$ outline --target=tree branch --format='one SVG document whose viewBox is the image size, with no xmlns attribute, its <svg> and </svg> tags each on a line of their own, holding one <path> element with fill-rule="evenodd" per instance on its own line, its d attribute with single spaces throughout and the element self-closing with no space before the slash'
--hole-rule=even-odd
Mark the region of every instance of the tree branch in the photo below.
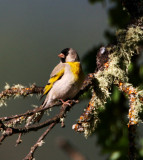
<svg viewBox="0 0 143 160">
<path fill-rule="evenodd" d="M 46 136 L 56 124 L 56 122 L 54 123 L 52 123 L 47 130 L 43 133 L 35 144 L 31 147 L 30 151 L 26 157 L 25 156 L 24 160 L 32 160 L 33 159 L 33 155 L 37 148 L 41 146 L 42 146 L 43 142 L 44 144 L 43 140 Z"/>
</svg>

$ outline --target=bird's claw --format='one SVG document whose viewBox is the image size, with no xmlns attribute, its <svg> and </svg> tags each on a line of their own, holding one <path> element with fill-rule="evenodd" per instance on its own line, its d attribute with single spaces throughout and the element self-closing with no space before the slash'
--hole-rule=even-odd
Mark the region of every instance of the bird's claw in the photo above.
<svg viewBox="0 0 143 160">
<path fill-rule="evenodd" d="M 70 104 L 71 100 L 64 101 L 61 99 L 59 99 L 62 103 L 64 107 L 66 105 L 71 106 L 71 102 Z"/>
<path fill-rule="evenodd" d="M 78 100 L 70 100 L 64 101 L 61 99 L 59 99 L 62 103 L 64 107 L 66 105 L 71 106 L 72 102 L 77 103 L 80 101 Z"/>
</svg>

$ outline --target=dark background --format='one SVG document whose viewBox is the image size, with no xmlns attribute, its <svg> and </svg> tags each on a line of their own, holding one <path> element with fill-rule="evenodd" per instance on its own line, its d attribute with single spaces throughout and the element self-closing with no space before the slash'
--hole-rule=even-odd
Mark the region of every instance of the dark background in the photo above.
<svg viewBox="0 0 143 160">
<path fill-rule="evenodd" d="M 96 1 L 78 0 L 32 0 L 26 1 L 10 0 L 0 1 L 0 71 L 1 75 L 0 82 L 0 89 L 3 90 L 6 82 L 11 85 L 16 84 L 21 84 L 25 86 L 35 83 L 39 86 L 43 86 L 48 82 L 49 75 L 53 68 L 59 61 L 58 54 L 63 48 L 71 47 L 77 50 L 81 59 L 85 73 L 93 72 L 95 68 L 96 52 L 101 46 L 110 43 L 114 43 L 115 39 L 114 34 L 117 29 L 126 26 L 129 20 L 129 16 L 123 11 L 119 2 L 109 1 L 101 1 L 94 3 Z M 128 147 L 127 130 L 127 102 L 114 86 L 113 90 L 112 99 L 106 107 L 106 111 L 100 114 L 101 121 L 94 135 L 85 140 L 84 135 L 75 133 L 72 129 L 72 124 L 74 124 L 88 103 L 88 97 L 72 109 L 68 115 L 65 124 L 66 126 L 63 130 L 58 124 L 45 139 L 45 144 L 36 151 L 35 158 L 39 160 L 43 160 L 47 159 L 52 160 L 60 159 L 65 160 L 69 159 L 65 153 L 57 146 L 57 141 L 58 137 L 64 137 L 80 151 L 90 160 L 118 159 L 127 158 Z M 10 159 L 18 160 L 23 158 L 29 152 L 30 148 L 37 140 L 37 139 L 44 130 L 44 129 L 37 132 L 32 132 L 23 136 L 23 143 L 16 147 L 15 146 L 17 135 L 7 138 L 0 147 L 0 151 L 1 159 L 9 160 Z M 21 98 L 9 101 L 7 106 L 0 107 L 0 115 L 3 116 L 25 112 L 27 110 L 32 108 L 32 105 L 39 105 L 42 103 L 36 95 L 25 99 Z M 143 71 L 143 58 L 139 57 L 140 61 L 136 64 L 140 68 L 138 73 L 139 73 L 138 81 L 133 81 L 136 85 L 140 84 Z M 143 155 L 142 146 L 140 146 L 140 155 Z M 138 135 L 139 139 L 141 136 L 141 128 Z M 136 71 L 132 69 L 132 74 Z"/>
</svg>

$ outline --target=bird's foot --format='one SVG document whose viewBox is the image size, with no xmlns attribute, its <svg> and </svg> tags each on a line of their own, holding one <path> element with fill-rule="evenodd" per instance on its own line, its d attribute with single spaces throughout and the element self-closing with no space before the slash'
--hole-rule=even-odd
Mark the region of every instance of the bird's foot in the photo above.
<svg viewBox="0 0 143 160">
<path fill-rule="evenodd" d="M 62 102 L 63 106 L 67 105 L 71 106 L 73 101 L 75 103 L 76 103 L 80 102 L 77 100 L 71 100 L 63 101 L 62 99 L 58 99 Z"/>
<path fill-rule="evenodd" d="M 65 100 L 59 99 L 62 103 L 63 107 L 64 106 L 66 105 L 71 106 L 71 102 L 70 104 L 71 100 L 63 101 Z"/>
</svg>

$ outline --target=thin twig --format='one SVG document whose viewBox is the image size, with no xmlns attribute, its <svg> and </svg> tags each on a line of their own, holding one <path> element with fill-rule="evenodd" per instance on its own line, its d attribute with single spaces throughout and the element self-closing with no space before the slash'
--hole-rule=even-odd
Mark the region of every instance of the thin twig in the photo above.
<svg viewBox="0 0 143 160">
<path fill-rule="evenodd" d="M 37 130 L 47 126 L 53 123 L 59 123 L 62 117 L 63 118 L 64 118 L 66 114 L 66 111 L 70 110 L 71 107 L 76 103 L 78 103 L 74 100 L 71 100 L 70 103 L 70 107 L 69 105 L 65 105 L 62 107 L 61 108 L 60 113 L 56 115 L 50 119 L 48 119 L 48 120 L 38 124 L 31 125 L 24 127 L 10 127 L 9 129 L 9 123 L 16 122 L 17 124 L 19 118 L 25 119 L 34 114 L 39 112 L 44 111 L 50 107 L 48 107 L 42 108 L 41 106 L 37 108 L 18 115 L 14 115 L 9 117 L 1 117 L 0 120 L 0 129 L 4 131 L 4 133 L 1 137 L 1 142 L 7 137 L 12 135 L 13 134 L 21 133 L 19 134 L 19 138 L 23 132 L 24 133 L 31 131 L 37 131 Z M 89 74 L 84 82 L 82 87 L 79 93 L 75 98 L 76 99 L 78 99 L 83 93 L 89 89 L 92 84 L 92 82 L 94 78 L 92 75 L 93 74 Z M 10 94 L 16 94 L 17 90 L 16 92 L 14 88 L 13 90 L 6 90 L 3 92 L 0 93 L 4 95 L 5 95 L 10 92 L 12 93 Z M 41 92 L 42 88 L 41 86 L 39 91 L 39 88 L 36 88 L 36 91 L 33 91 L 33 92 L 37 92 L 37 93 Z M 22 89 L 26 91 L 28 90 L 28 93 L 30 93 L 32 92 L 31 90 L 33 89 L 29 88 Z M 4 121 L 8 121 L 7 123 L 3 123 Z M 36 86 L 32 87 L 35 88 L 35 87 Z M 20 142 L 19 140 L 18 144 Z"/>
<path fill-rule="evenodd" d="M 40 106 L 38 107 L 37 108 L 32 110 L 28 110 L 27 112 L 20 114 L 7 117 L 1 117 L 0 120 L 3 121 L 8 121 L 12 119 L 17 118 L 24 116 L 26 116 L 26 117 L 38 112 L 44 111 L 48 109 L 54 107 L 52 106 L 42 108 L 41 106 L 43 105 Z M 86 78 L 80 91 L 76 96 L 75 99 L 78 99 L 80 96 L 81 95 L 86 91 L 89 89 L 92 84 L 93 80 L 94 79 L 93 74 L 89 74 Z M 32 93 L 32 89 L 30 88 L 23 88 L 21 92 L 24 93 L 24 90 L 30 94 L 33 93 L 41 93 L 42 92 L 42 88 L 44 87 L 40 87 L 34 86 L 33 92 Z M 8 95 L 10 91 L 11 94 L 15 94 L 17 92 L 14 90 L 9 89 L 7 90 L 6 90 L 0 93 L 0 97 L 1 99 L 2 95 Z"/>
<path fill-rule="evenodd" d="M 46 136 L 57 123 L 55 122 L 53 123 L 49 126 L 49 127 L 40 137 L 36 143 L 32 146 L 30 151 L 26 157 L 25 156 L 24 160 L 32 160 L 33 159 L 33 155 L 37 148 L 43 144 L 43 140 Z"/>
<path fill-rule="evenodd" d="M 70 108 L 75 104 L 75 100 L 71 105 L 72 106 L 66 105 L 61 107 L 61 112 L 60 110 L 59 114 L 56 115 L 50 119 L 47 120 L 41 123 L 32 125 L 30 126 L 25 127 L 21 128 L 20 127 L 14 128 L 10 128 L 13 130 L 13 134 L 18 133 L 25 133 L 31 131 L 35 131 L 42 128 L 47 126 L 55 122 L 58 122 L 56 123 L 60 122 L 60 118 L 63 118 L 68 110 L 70 110 Z"/>
<path fill-rule="evenodd" d="M 7 97 L 8 98 L 14 95 L 26 96 L 30 94 L 34 94 L 37 93 L 35 94 L 39 93 L 43 93 L 43 91 L 44 87 L 39 87 L 33 84 L 31 87 L 19 87 L 21 85 L 17 86 L 19 85 L 16 85 L 12 87 L 10 87 L 10 88 L 5 90 L 0 93 L 0 99 L 4 97 Z"/>
<path fill-rule="evenodd" d="M 0 143 L 1 142 L 8 136 L 10 136 L 14 134 L 21 133 L 26 133 L 30 131 L 36 131 L 40 129 L 50 125 L 54 123 L 59 123 L 61 118 L 64 118 L 66 114 L 66 112 L 70 110 L 71 107 L 75 104 L 75 100 L 73 101 L 71 101 L 71 105 L 69 106 L 68 104 L 61 107 L 61 109 L 59 113 L 60 114 L 55 115 L 53 118 L 49 119 L 48 120 L 38 124 L 30 125 L 32 126 L 28 126 L 21 128 L 17 128 L 19 127 L 15 128 L 13 127 L 9 128 L 4 125 L 0 125 L 4 127 L 4 128 L 1 127 L 2 130 L 3 128 L 4 132 L 4 133 L 0 139 L 1 139 Z"/>
<path fill-rule="evenodd" d="M 16 146 L 22 142 L 21 137 L 22 137 L 22 133 L 19 133 L 18 139 L 16 141 Z"/>
<path fill-rule="evenodd" d="M 12 128 L 7 127 L 4 131 L 3 135 L 0 137 L 0 144 L 7 136 L 11 136 L 13 133 L 13 132 Z"/>
<path fill-rule="evenodd" d="M 0 138 L 0 145 L 7 136 L 6 135 L 2 135 Z"/>
<path fill-rule="evenodd" d="M 17 118 L 26 116 L 26 117 L 38 112 L 44 111 L 48 109 L 53 107 L 54 106 L 50 106 L 43 108 L 42 109 L 42 105 L 38 107 L 33 109 L 34 110 L 29 110 L 26 112 L 21 114 L 15 115 L 8 117 L 1 117 L 0 120 L 3 121 L 9 121 L 9 120 Z"/>
</svg>

